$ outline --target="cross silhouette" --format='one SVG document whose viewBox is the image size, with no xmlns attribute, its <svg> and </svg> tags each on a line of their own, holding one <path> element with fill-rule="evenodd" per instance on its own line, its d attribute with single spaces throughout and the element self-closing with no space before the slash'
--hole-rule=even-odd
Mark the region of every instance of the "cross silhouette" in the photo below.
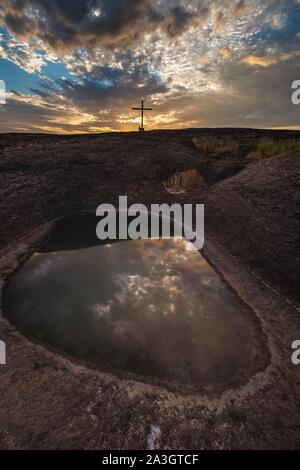
<svg viewBox="0 0 300 470">
<path fill-rule="evenodd" d="M 132 108 L 132 110 L 137 110 L 141 111 L 141 126 L 139 127 L 139 131 L 144 131 L 143 122 L 144 116 L 144 112 L 145 110 L 148 111 L 152 110 L 152 108 L 145 108 L 144 106 L 144 102 L 145 101 L 141 100 L 141 107 L 139 108 Z"/>
</svg>

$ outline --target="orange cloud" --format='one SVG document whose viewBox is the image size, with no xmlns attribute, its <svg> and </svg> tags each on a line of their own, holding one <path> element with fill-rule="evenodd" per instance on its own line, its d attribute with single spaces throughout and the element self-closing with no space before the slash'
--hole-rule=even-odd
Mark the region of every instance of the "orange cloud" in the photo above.
<svg viewBox="0 0 300 470">
<path fill-rule="evenodd" d="M 225 48 L 220 49 L 220 53 L 223 58 L 226 59 L 230 59 L 232 54 L 230 49 L 227 47 L 223 47 Z"/>
<path fill-rule="evenodd" d="M 284 61 L 288 60 L 292 58 L 300 55 L 300 51 L 292 51 L 294 52 L 272 54 L 268 56 L 255 56 L 253 55 L 245 57 L 242 61 L 247 64 L 251 66 L 269 67 L 270 66 L 278 63 Z"/>
</svg>

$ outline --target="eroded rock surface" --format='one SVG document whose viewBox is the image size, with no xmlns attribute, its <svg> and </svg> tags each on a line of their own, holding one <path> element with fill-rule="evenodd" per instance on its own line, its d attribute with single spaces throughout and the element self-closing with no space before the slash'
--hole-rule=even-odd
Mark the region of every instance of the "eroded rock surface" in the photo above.
<svg viewBox="0 0 300 470">
<path fill-rule="evenodd" d="M 229 390 L 219 397 L 173 393 L 161 387 L 124 379 L 90 369 L 27 339 L 2 316 L 0 320 L 0 339 L 7 343 L 7 365 L 0 368 L 0 446 L 5 449 L 50 448 L 89 448 L 114 449 L 147 448 L 151 432 L 156 426 L 160 433 L 154 444 L 160 448 L 189 449 L 214 448 L 300 448 L 300 368 L 291 364 L 291 342 L 300 337 L 299 295 L 297 281 L 299 270 L 299 208 L 300 154 L 290 154 L 252 162 L 247 157 L 258 138 L 269 134 L 277 138 L 288 138 L 295 133 L 229 129 L 225 130 L 195 130 L 95 135 L 87 136 L 2 135 L 0 139 L 1 249 L 0 272 L 3 287 L 11 274 L 40 244 L 49 231 L 54 219 L 79 210 L 96 208 L 102 202 L 118 203 L 118 195 L 128 195 L 129 203 L 181 202 L 205 203 L 205 240 L 204 253 L 241 297 L 255 312 L 267 337 L 271 356 L 268 368 L 256 375 L 243 388 Z M 214 158 L 208 154 L 201 154 L 191 142 L 195 136 L 210 134 L 239 140 L 239 151 L 237 155 Z M 206 185 L 188 193 L 174 195 L 166 192 L 162 184 L 173 174 L 194 168 L 205 178 Z"/>
</svg>

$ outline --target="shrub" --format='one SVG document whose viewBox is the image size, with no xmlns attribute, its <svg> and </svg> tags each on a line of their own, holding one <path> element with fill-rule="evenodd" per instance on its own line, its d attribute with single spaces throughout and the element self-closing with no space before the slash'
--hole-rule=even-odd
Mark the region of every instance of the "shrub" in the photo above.
<svg viewBox="0 0 300 470">
<path fill-rule="evenodd" d="M 257 160 L 257 159 L 271 157 L 277 155 L 290 153 L 296 150 L 300 150 L 300 140 L 292 139 L 280 141 L 273 141 L 275 140 L 265 138 L 260 140 L 255 151 L 250 153 L 248 156 L 250 159 Z"/>
<path fill-rule="evenodd" d="M 197 149 L 201 151 L 208 152 L 218 155 L 222 155 L 228 153 L 236 153 L 239 149 L 239 142 L 229 139 L 223 139 L 212 136 L 203 136 L 199 137 L 192 138 L 193 143 Z"/>
<path fill-rule="evenodd" d="M 173 194 L 186 192 L 201 186 L 204 182 L 203 178 L 196 169 L 191 169 L 186 171 L 178 172 L 168 178 L 168 180 L 164 182 L 164 186 L 168 192 L 173 193 Z"/>
</svg>

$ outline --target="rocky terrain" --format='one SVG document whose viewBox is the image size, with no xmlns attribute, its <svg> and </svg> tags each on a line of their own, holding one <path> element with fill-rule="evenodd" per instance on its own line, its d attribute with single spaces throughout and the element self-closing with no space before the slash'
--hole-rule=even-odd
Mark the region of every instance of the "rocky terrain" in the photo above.
<svg viewBox="0 0 300 470">
<path fill-rule="evenodd" d="M 147 448 L 152 438 L 154 447 L 162 449 L 300 448 L 300 368 L 291 363 L 291 342 L 300 338 L 299 283 L 300 260 L 299 239 L 300 213 L 300 151 L 251 161 L 249 155 L 263 136 L 278 139 L 300 138 L 295 132 L 242 129 L 188 129 L 190 130 L 74 136 L 4 134 L 0 136 L 0 179 L 1 243 L 0 274 L 3 295 L 8 278 L 36 249 L 48 234 L 56 219 L 80 210 L 94 209 L 102 202 L 118 203 L 118 195 L 127 195 L 130 203 L 139 202 L 149 205 L 156 202 L 205 203 L 205 243 L 203 253 L 231 286 L 256 314 L 267 338 L 271 361 L 265 370 L 257 374 L 242 388 L 228 390 L 218 397 L 172 393 L 164 388 L 131 380 L 94 370 L 25 337 L 7 320 L 3 302 L 3 314 L 0 319 L 0 338 L 7 344 L 7 366 L 0 366 L 0 448 L 5 449 L 128 449 Z M 203 179 L 203 185 L 184 193 L 174 194 L 167 192 L 163 183 L 176 173 L 196 168 Z M 239 143 L 238 151 L 216 156 L 213 151 L 202 152 L 193 145 L 193 138 L 209 135 Z"/>
</svg>

